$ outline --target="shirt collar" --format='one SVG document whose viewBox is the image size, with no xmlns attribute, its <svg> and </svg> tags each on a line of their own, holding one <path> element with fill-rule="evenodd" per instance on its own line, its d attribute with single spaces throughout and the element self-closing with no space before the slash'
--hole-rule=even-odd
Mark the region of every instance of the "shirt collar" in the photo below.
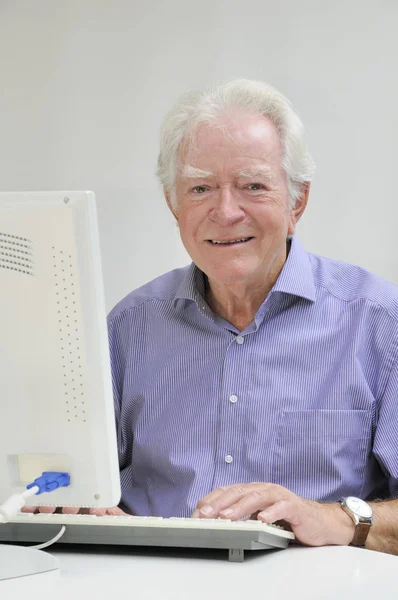
<svg viewBox="0 0 398 600">
<path fill-rule="evenodd" d="M 313 272 L 308 254 L 296 236 L 292 236 L 290 251 L 286 261 L 271 291 L 271 292 L 280 292 L 294 296 L 304 298 L 313 302 L 315 301 L 316 295 Z"/>
<path fill-rule="evenodd" d="M 315 288 L 313 274 L 309 257 L 307 253 L 296 236 L 291 237 L 291 245 L 289 254 L 280 274 L 270 293 L 278 292 L 289 295 L 304 298 L 313 302 L 315 301 Z M 181 282 L 174 297 L 175 300 L 182 299 L 194 300 L 202 310 L 206 302 L 205 281 L 203 272 L 193 263 L 191 263 L 184 278 Z"/>
<path fill-rule="evenodd" d="M 201 306 L 206 297 L 205 288 L 205 281 L 203 272 L 192 262 L 189 266 L 185 275 L 178 288 L 174 298 L 175 300 L 184 299 L 192 300 Z"/>
</svg>

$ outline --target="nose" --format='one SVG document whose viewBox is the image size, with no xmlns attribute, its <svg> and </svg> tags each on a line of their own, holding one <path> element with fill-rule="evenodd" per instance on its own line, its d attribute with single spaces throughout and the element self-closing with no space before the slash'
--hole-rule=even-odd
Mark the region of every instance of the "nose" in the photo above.
<svg viewBox="0 0 398 600">
<path fill-rule="evenodd" d="M 219 224 L 225 226 L 233 225 L 242 221 L 245 217 L 245 213 L 242 207 L 238 192 L 230 186 L 221 186 L 215 199 L 215 203 L 210 212 L 210 219 Z"/>
</svg>

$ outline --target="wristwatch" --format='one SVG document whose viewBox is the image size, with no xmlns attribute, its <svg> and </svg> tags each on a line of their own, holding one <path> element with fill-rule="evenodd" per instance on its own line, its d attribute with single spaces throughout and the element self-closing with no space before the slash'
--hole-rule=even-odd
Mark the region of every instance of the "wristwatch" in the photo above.
<svg viewBox="0 0 398 600">
<path fill-rule="evenodd" d="M 355 524 L 355 533 L 350 545 L 364 547 L 368 535 L 371 527 L 373 524 L 373 512 L 371 506 L 361 499 L 350 496 L 341 498 L 339 501 L 343 510 L 348 514 Z"/>
</svg>

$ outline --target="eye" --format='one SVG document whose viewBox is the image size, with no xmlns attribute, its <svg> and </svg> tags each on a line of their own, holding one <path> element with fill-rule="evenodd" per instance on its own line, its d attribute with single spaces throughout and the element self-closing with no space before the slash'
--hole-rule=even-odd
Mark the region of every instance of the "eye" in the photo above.
<svg viewBox="0 0 398 600">
<path fill-rule="evenodd" d="M 257 183 L 252 183 L 247 186 L 247 190 L 248 189 L 251 191 L 256 191 L 266 189 L 264 185 L 265 184 Z"/>
<path fill-rule="evenodd" d="M 208 189 L 204 186 L 194 186 L 191 191 L 195 194 L 202 194 Z"/>
</svg>

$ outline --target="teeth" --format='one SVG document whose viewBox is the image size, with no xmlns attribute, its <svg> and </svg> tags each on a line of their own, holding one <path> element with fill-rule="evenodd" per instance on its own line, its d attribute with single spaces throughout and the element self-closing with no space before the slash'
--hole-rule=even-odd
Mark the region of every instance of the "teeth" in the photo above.
<svg viewBox="0 0 398 600">
<path fill-rule="evenodd" d="M 248 241 L 249 237 L 245 238 L 244 238 L 228 241 L 221 241 L 211 240 L 213 244 L 225 244 L 223 245 L 229 244 L 241 242 Z"/>
</svg>

